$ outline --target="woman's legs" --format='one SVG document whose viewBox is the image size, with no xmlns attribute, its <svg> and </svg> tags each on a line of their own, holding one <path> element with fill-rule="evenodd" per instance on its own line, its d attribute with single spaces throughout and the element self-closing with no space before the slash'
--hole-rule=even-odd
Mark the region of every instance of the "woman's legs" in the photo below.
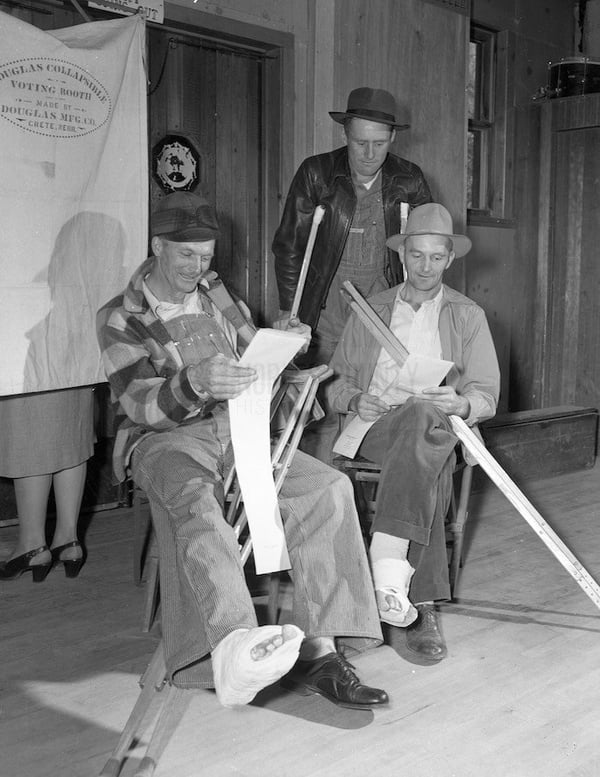
<svg viewBox="0 0 600 777">
<path fill-rule="evenodd" d="M 46 544 L 45 529 L 48 500 L 51 486 L 53 486 L 57 512 L 55 532 L 51 547 L 57 547 L 77 539 L 77 527 L 87 468 L 87 461 L 59 472 L 13 479 L 19 522 L 19 531 L 17 543 L 9 558 L 14 558 Z M 81 548 L 73 547 L 64 550 L 61 554 L 61 560 L 78 559 L 82 554 Z M 38 555 L 32 560 L 32 564 L 47 563 L 50 559 L 50 551 Z"/>
<path fill-rule="evenodd" d="M 14 479 L 14 485 L 19 523 L 19 531 L 17 543 L 8 559 L 12 559 L 46 544 L 45 531 L 45 526 L 48 498 L 52 481 L 52 474 L 45 474 Z M 31 564 L 43 564 L 50 561 L 50 551 L 45 551 L 32 559 Z"/>
<path fill-rule="evenodd" d="M 87 461 L 70 468 L 53 474 L 53 480 L 54 494 L 57 514 L 55 531 L 51 546 L 55 548 L 77 539 L 77 527 L 85 483 L 87 468 Z M 70 547 L 61 552 L 60 560 L 73 560 L 82 556 L 82 549 L 77 547 Z"/>
</svg>

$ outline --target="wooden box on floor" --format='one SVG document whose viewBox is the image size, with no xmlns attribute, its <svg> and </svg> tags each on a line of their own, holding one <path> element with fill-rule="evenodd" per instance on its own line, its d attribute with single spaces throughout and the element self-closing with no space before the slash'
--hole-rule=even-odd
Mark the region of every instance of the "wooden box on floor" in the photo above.
<svg viewBox="0 0 600 777">
<path fill-rule="evenodd" d="M 598 409 L 570 406 L 555 407 L 501 414 L 481 425 L 482 436 L 490 453 L 515 482 L 536 478 L 542 478 L 593 467 L 597 449 Z M 485 477 L 482 472 L 477 472 L 475 480 L 476 487 Z"/>
</svg>

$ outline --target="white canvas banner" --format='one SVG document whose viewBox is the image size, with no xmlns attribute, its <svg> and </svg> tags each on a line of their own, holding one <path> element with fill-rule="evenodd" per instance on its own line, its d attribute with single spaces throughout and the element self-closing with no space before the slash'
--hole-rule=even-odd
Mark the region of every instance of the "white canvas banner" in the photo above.
<svg viewBox="0 0 600 777">
<path fill-rule="evenodd" d="M 0 396 L 104 382 L 95 332 L 95 314 L 99 307 L 124 288 L 135 267 L 147 256 L 148 184 L 146 106 L 146 81 L 143 63 L 144 20 L 138 16 L 89 23 L 46 32 L 0 11 L 0 300 Z"/>
</svg>

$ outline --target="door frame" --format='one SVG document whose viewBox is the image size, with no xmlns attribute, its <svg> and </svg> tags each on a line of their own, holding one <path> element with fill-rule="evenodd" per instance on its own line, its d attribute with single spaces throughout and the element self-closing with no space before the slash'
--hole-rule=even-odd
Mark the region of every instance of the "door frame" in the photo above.
<svg viewBox="0 0 600 777">
<path fill-rule="evenodd" d="M 261 235 L 261 313 L 265 320 L 257 322 L 262 325 L 273 320 L 276 316 L 279 305 L 271 246 L 272 238 L 278 226 L 281 214 L 282 184 L 293 155 L 290 151 L 287 164 L 283 157 L 283 148 L 293 149 L 294 123 L 294 36 L 290 33 L 285 33 L 230 19 L 226 19 L 191 8 L 165 3 L 165 23 L 160 25 L 148 22 L 149 26 L 158 30 L 168 31 L 205 39 L 212 43 L 240 49 L 246 49 L 265 55 L 262 84 L 261 144 L 262 148 L 261 175 L 261 222 L 259 226 Z"/>
</svg>

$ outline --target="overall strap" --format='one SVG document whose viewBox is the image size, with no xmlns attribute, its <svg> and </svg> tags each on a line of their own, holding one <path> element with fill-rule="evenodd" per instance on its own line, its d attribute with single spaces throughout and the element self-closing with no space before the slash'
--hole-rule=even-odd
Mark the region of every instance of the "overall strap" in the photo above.
<svg viewBox="0 0 600 777">
<path fill-rule="evenodd" d="M 204 275 L 202 284 L 199 289 L 206 294 L 214 305 L 235 328 L 241 340 L 247 345 L 253 338 L 256 332 L 256 328 L 243 314 L 241 310 L 219 277 L 217 273 L 211 270 Z"/>
</svg>

